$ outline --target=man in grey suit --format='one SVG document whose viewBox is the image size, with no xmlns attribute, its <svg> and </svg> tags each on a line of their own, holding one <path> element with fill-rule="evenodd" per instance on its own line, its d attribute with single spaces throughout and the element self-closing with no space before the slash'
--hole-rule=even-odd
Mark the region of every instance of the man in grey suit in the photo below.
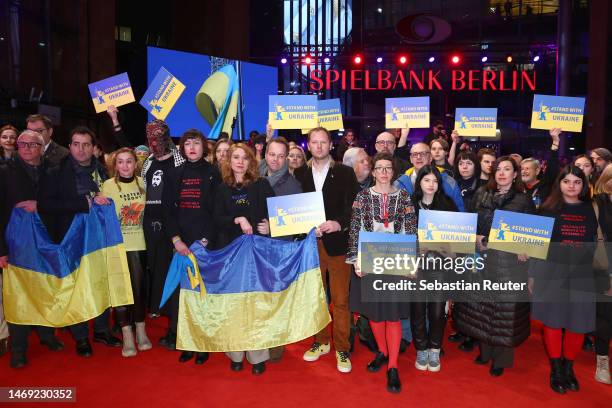
<svg viewBox="0 0 612 408">
<path fill-rule="evenodd" d="M 45 144 L 43 148 L 43 159 L 51 166 L 58 166 L 62 159 L 69 155 L 69 150 L 52 140 L 53 130 L 53 125 L 50 119 L 46 116 L 39 114 L 31 114 L 26 119 L 26 126 L 28 130 L 34 131 L 42 135 Z"/>
</svg>

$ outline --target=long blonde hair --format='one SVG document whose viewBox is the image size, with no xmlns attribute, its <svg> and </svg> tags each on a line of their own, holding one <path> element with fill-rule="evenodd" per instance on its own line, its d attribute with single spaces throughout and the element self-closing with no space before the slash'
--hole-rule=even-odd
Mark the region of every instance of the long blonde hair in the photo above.
<svg viewBox="0 0 612 408">
<path fill-rule="evenodd" d="M 127 147 L 123 147 L 113 152 L 109 160 L 109 168 L 110 172 L 114 175 L 113 179 L 119 191 L 121 191 L 121 187 L 119 181 L 119 172 L 116 171 L 117 157 L 121 154 L 126 153 L 130 154 L 133 158 L 135 162 L 134 178 L 137 179 L 138 164 L 138 160 L 136 155 L 133 149 Z M 140 194 L 144 194 L 144 190 L 138 182 L 137 184 Z"/>
</svg>

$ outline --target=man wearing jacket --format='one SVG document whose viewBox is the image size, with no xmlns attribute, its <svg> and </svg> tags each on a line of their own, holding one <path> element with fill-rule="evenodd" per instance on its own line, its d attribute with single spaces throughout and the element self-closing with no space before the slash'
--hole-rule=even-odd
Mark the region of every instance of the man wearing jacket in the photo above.
<svg viewBox="0 0 612 408">
<path fill-rule="evenodd" d="M 105 167 L 93 157 L 94 146 L 96 142 L 94 132 L 83 126 L 79 126 L 71 131 L 70 153 L 50 175 L 50 181 L 41 185 L 39 208 L 42 220 L 46 225 L 52 240 L 57 243 L 61 242 L 68 231 L 76 214 L 89 212 L 93 202 L 99 205 L 109 205 L 110 201 L 100 193 L 100 186 L 108 178 Z M 122 341 L 111 335 L 108 322 L 109 310 L 107 309 L 103 314 L 94 319 L 94 342 L 99 342 L 112 347 L 121 347 Z M 92 350 L 88 340 L 89 334 L 87 322 L 69 326 L 76 341 L 76 351 L 79 356 L 88 357 L 92 355 Z"/>
<path fill-rule="evenodd" d="M 52 121 L 46 116 L 38 114 L 28 115 L 26 119 L 26 125 L 27 129 L 38 133 L 43 137 L 44 143 L 42 150 L 44 160 L 51 166 L 57 166 L 65 157 L 69 155 L 69 150 L 52 140 L 53 130 Z"/>
<path fill-rule="evenodd" d="M 405 174 L 399 177 L 394 183 L 396 187 L 401 188 L 407 191 L 410 196 L 415 191 L 414 184 L 419 170 L 426 165 L 431 164 L 432 158 L 429 146 L 424 143 L 417 143 L 410 148 L 410 160 L 413 167 L 407 170 Z M 454 179 L 445 172 L 443 168 L 438 168 L 441 174 L 442 183 L 442 187 L 446 195 L 450 197 L 461 212 L 465 211 L 465 209 L 459 186 Z"/>
<path fill-rule="evenodd" d="M 296 177 L 301 184 L 304 192 L 322 191 L 326 217 L 329 219 L 318 227 L 318 248 L 323 285 L 327 288 L 327 280 L 329 276 L 329 290 L 333 307 L 333 335 L 336 352 L 337 368 L 340 372 L 347 373 L 351 371 L 349 335 L 350 318 L 349 301 L 350 265 L 345 262 L 352 205 L 359 188 L 353 169 L 335 162 L 330 156 L 331 144 L 331 136 L 325 128 L 318 127 L 311 130 L 308 135 L 308 147 L 313 157 L 307 165 L 295 170 Z M 304 361 L 316 361 L 321 356 L 330 352 L 330 326 L 316 334 L 311 348 L 303 355 Z"/>
<path fill-rule="evenodd" d="M 8 248 L 5 238 L 5 234 L 12 212 L 14 208 L 21 208 L 29 212 L 37 212 L 38 193 L 41 180 L 45 178 L 47 167 L 42 158 L 42 151 L 44 144 L 44 140 L 40 133 L 29 130 L 24 130 L 17 139 L 18 152 L 16 160 L 7 163 L 7 167 L 0 171 L 0 267 L 5 269 L 8 265 Z M 8 323 L 11 342 L 11 353 L 10 366 L 14 368 L 21 368 L 27 364 L 26 353 L 28 345 L 28 338 L 31 326 Z M 53 351 L 63 350 L 64 346 L 62 342 L 55 337 L 53 328 L 40 326 L 37 329 L 41 343 Z"/>
</svg>

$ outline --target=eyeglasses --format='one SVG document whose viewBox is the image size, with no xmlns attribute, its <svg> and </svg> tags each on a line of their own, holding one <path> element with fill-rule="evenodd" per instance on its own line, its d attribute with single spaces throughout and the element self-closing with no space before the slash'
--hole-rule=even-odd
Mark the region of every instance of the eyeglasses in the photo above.
<svg viewBox="0 0 612 408">
<path fill-rule="evenodd" d="M 410 153 L 410 157 L 413 158 L 425 158 L 431 153 L 429 152 L 413 152 L 415 153 Z"/>
<path fill-rule="evenodd" d="M 380 145 L 387 145 L 391 146 L 395 145 L 395 141 L 389 141 L 379 140 L 381 141 L 376 141 L 375 144 Z"/>
<path fill-rule="evenodd" d="M 26 148 L 33 149 L 37 147 L 41 146 L 43 145 L 37 142 L 27 142 L 19 141 L 21 142 L 17 142 L 18 149 L 19 148 L 23 149 Z"/>
<path fill-rule="evenodd" d="M 390 173 L 394 170 L 393 169 L 392 167 L 374 167 L 374 171 L 375 170 L 382 173 Z"/>
</svg>

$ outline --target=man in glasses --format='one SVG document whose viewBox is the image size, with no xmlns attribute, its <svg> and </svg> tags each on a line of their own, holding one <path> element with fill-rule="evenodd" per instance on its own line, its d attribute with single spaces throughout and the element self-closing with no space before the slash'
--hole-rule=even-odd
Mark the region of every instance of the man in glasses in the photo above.
<svg viewBox="0 0 612 408">
<path fill-rule="evenodd" d="M 65 157 L 69 155 L 69 150 L 52 140 L 53 128 L 51 120 L 46 116 L 38 114 L 28 115 L 26 119 L 26 125 L 27 129 L 38 133 L 42 136 L 44 143 L 42 151 L 45 161 L 51 166 L 57 166 Z"/>
<path fill-rule="evenodd" d="M 5 239 L 5 233 L 13 208 L 21 208 L 29 212 L 37 212 L 38 194 L 40 182 L 47 172 L 47 166 L 42 157 L 44 139 L 40 133 L 25 129 L 19 136 L 17 140 L 17 160 L 7 162 L 7 166 L 0 173 L 0 267 L 5 269 L 8 265 L 8 248 Z M 14 368 L 21 368 L 27 364 L 26 353 L 28 345 L 28 338 L 31 326 L 9 323 L 9 330 L 11 337 L 11 353 L 10 366 Z M 37 330 L 41 343 L 53 351 L 63 350 L 64 344 L 54 336 L 54 328 L 38 326 Z M 1 288 L 2 279 L 0 279 L 0 305 L 2 293 Z M 5 302 L 14 300 L 4 299 Z"/>
<path fill-rule="evenodd" d="M 394 153 L 396 150 L 397 144 L 395 136 L 389 131 L 384 131 L 377 136 L 375 144 L 375 149 L 377 153 L 387 153 L 391 154 L 394 158 L 394 166 L 398 173 L 394 175 L 394 180 L 407 171 L 410 166 L 410 163 L 403 159 L 394 155 Z"/>
<path fill-rule="evenodd" d="M 410 148 L 410 160 L 413 166 L 395 181 L 395 186 L 406 190 L 411 196 L 414 191 L 414 186 L 417 176 L 419 170 L 425 166 L 431 164 L 432 158 L 430 151 L 430 147 L 424 143 L 417 143 Z M 459 210 L 463 212 L 465 209 L 460 189 L 456 181 L 442 168 L 438 167 L 441 177 L 443 190 L 454 202 Z"/>
</svg>

